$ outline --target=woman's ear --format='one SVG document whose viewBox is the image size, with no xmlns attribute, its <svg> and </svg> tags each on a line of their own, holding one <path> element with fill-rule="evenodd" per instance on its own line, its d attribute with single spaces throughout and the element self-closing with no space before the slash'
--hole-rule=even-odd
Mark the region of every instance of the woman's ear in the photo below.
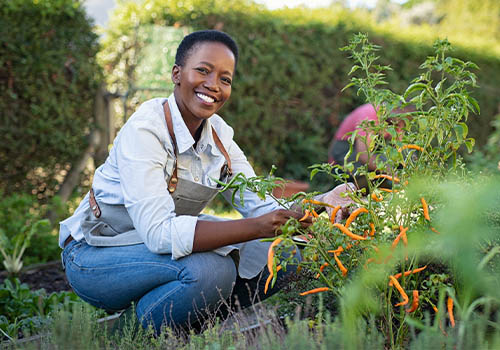
<svg viewBox="0 0 500 350">
<path fill-rule="evenodd" d="M 180 83 L 180 75 L 181 67 L 176 64 L 174 64 L 172 68 L 171 77 L 172 81 L 175 85 L 179 85 Z"/>
</svg>

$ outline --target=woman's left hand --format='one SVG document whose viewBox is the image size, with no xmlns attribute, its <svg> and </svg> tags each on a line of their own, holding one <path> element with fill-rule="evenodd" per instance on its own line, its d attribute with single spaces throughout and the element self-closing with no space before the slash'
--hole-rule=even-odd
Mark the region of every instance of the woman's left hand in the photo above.
<svg viewBox="0 0 500 350">
<path fill-rule="evenodd" d="M 315 198 L 320 201 L 328 204 L 334 207 L 339 205 L 343 208 L 350 204 L 355 202 L 347 195 L 348 192 L 352 192 L 356 190 L 354 183 L 340 184 L 330 191 L 320 195 Z M 336 215 L 335 222 L 341 221 L 343 210 L 339 210 Z M 332 214 L 333 208 L 329 207 L 325 207 L 329 216 Z"/>
</svg>

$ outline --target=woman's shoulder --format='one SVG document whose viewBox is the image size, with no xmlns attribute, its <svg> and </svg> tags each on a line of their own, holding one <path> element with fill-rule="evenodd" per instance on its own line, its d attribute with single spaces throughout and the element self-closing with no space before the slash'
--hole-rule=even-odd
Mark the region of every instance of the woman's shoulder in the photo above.
<svg viewBox="0 0 500 350">
<path fill-rule="evenodd" d="M 145 128 L 154 132 L 155 134 L 163 130 L 164 127 L 163 102 L 167 100 L 164 98 L 156 98 L 147 101 L 141 104 L 137 109 L 128 119 L 122 128 L 123 129 L 143 129 Z"/>
</svg>

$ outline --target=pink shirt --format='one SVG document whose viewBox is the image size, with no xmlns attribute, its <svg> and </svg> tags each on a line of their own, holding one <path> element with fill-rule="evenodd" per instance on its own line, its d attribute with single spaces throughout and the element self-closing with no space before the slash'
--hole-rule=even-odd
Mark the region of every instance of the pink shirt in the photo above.
<svg viewBox="0 0 500 350">
<path fill-rule="evenodd" d="M 359 124 L 364 120 L 371 120 L 378 121 L 377 115 L 374 107 L 370 104 L 364 104 L 354 110 L 344 119 L 339 127 L 336 132 L 334 138 L 336 140 L 347 140 L 348 136 L 347 133 L 352 132 L 356 129 Z M 365 136 L 366 134 L 364 131 L 360 130 L 357 135 Z"/>
</svg>

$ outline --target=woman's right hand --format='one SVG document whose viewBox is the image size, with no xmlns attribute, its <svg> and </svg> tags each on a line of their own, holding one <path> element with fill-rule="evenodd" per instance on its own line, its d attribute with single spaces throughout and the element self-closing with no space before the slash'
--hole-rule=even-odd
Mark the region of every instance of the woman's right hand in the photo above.
<svg viewBox="0 0 500 350">
<path fill-rule="evenodd" d="M 259 235 L 261 235 L 261 238 L 266 238 L 273 237 L 277 235 L 281 234 L 280 227 L 286 223 L 292 217 L 298 220 L 303 217 L 303 213 L 291 210 L 280 209 L 268 213 L 263 215 L 256 218 L 259 223 Z M 312 223 L 312 219 L 313 218 L 309 217 L 301 222 L 303 228 L 309 227 Z"/>
</svg>

